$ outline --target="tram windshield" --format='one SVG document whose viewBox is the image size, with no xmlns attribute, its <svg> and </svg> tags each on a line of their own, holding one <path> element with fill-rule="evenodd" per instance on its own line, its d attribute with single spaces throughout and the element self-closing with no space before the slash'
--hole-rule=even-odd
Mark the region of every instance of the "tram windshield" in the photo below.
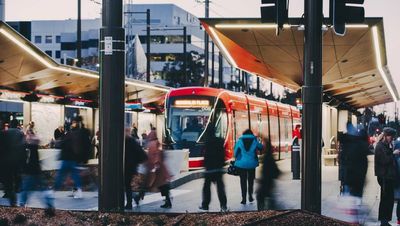
<svg viewBox="0 0 400 226">
<path fill-rule="evenodd" d="M 178 143 L 193 142 L 197 142 L 197 141 L 206 128 L 212 108 L 213 100 L 210 98 L 193 99 L 185 98 L 180 97 L 179 99 L 173 98 L 170 102 L 169 112 L 168 117 L 168 127 L 170 135 L 174 142 Z"/>
</svg>

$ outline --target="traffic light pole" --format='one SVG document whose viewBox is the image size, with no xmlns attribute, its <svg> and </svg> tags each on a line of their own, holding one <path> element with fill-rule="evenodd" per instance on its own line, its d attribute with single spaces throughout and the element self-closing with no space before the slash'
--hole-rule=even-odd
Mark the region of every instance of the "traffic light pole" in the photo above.
<svg viewBox="0 0 400 226">
<path fill-rule="evenodd" d="M 302 122 L 303 128 L 303 143 L 302 174 L 301 205 L 302 209 L 320 214 L 321 212 L 321 137 L 322 115 L 322 29 L 321 31 L 323 17 L 322 19 L 323 0 L 305 0 L 305 14 L 304 51 L 303 78 L 304 84 L 302 88 L 303 110 Z"/>
<path fill-rule="evenodd" d="M 125 44 L 124 31 L 122 24 L 123 0 L 103 0 L 102 19 L 102 27 L 100 31 L 101 42 L 100 67 L 100 129 L 101 137 L 100 141 L 101 151 L 99 169 L 100 178 L 99 195 L 99 210 L 106 212 L 123 212 L 124 208 L 123 169 L 124 131 L 124 97 L 125 87 L 124 64 Z"/>
</svg>

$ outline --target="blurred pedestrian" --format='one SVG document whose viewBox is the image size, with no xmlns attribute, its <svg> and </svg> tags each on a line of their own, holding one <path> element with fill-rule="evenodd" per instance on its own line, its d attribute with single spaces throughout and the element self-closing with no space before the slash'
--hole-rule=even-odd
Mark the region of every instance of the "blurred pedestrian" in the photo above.
<svg viewBox="0 0 400 226">
<path fill-rule="evenodd" d="M 148 158 L 147 165 L 148 173 L 147 178 L 149 189 L 150 190 L 156 189 L 160 191 L 161 195 L 165 197 L 165 203 L 159 207 L 163 208 L 171 208 L 172 206 L 170 195 L 170 183 L 169 185 L 170 175 L 165 165 L 164 161 L 164 157 L 163 153 L 160 148 L 160 144 L 158 140 L 155 127 L 154 126 L 149 134 L 148 133 L 147 140 Z"/>
<path fill-rule="evenodd" d="M 210 188 L 212 183 L 216 183 L 217 187 L 217 192 L 220 204 L 221 211 L 223 212 L 227 211 L 227 200 L 223 178 L 224 171 L 223 169 L 225 162 L 225 157 L 224 140 L 215 136 L 215 131 L 212 129 L 208 132 L 205 146 L 204 161 L 205 170 L 204 174 L 203 197 L 202 203 L 199 208 L 203 210 L 208 210 L 211 199 L 211 192 Z"/>
<path fill-rule="evenodd" d="M 353 126 L 351 122 L 347 122 L 347 132 L 339 136 L 339 141 L 341 145 L 342 149 L 339 156 L 339 162 L 341 170 L 340 176 L 342 184 L 343 192 L 344 194 L 354 196 L 360 198 L 362 197 L 365 180 L 366 175 L 368 167 L 368 161 L 367 157 L 369 150 L 368 137 L 366 132 L 363 128 L 359 131 Z"/>
<path fill-rule="evenodd" d="M 139 141 L 140 139 L 138 135 L 138 129 L 136 125 L 136 123 L 132 123 L 132 125 L 130 133 L 131 137 L 132 137 L 137 140 Z"/>
<path fill-rule="evenodd" d="M 139 164 L 147 160 L 147 155 L 142 148 L 136 139 L 131 136 L 130 132 L 130 128 L 126 128 L 125 133 L 125 152 L 124 159 L 125 157 L 124 171 L 124 175 L 125 175 L 124 179 L 125 187 L 126 201 L 125 209 L 132 209 L 132 190 L 131 183 L 133 176 L 137 174 L 137 168 Z M 139 199 L 135 198 L 135 201 L 138 205 Z"/>
<path fill-rule="evenodd" d="M 39 155 L 38 151 L 39 145 L 40 140 L 39 139 L 34 131 L 34 124 L 32 121 L 29 125 L 27 130 L 25 134 L 26 138 L 26 158 L 23 170 L 22 190 L 21 195 L 20 206 L 26 206 L 29 197 L 29 193 L 35 189 L 39 189 L 40 191 L 44 191 L 43 202 L 46 206 L 47 210 L 47 213 L 54 213 L 53 201 L 53 197 L 49 191 L 45 191 L 46 186 L 43 180 L 43 177 L 39 160 Z"/>
<path fill-rule="evenodd" d="M 142 137 L 142 145 L 143 147 L 147 147 L 147 134 L 145 129 L 141 135 Z"/>
<path fill-rule="evenodd" d="M 100 130 L 96 131 L 95 135 L 92 139 L 92 144 L 94 148 L 95 154 L 94 152 L 94 156 L 97 160 L 99 158 L 100 152 L 100 131 L 98 131 Z"/>
<path fill-rule="evenodd" d="M 0 135 L 0 146 L 1 150 L 0 167 L 0 171 L 3 172 L 3 182 L 5 190 L 5 197 L 8 198 L 11 206 L 16 206 L 16 192 L 19 190 L 21 181 L 21 173 L 25 158 L 25 149 L 26 145 L 25 136 L 23 132 L 18 128 L 19 124 L 17 120 L 12 120 L 10 123 L 10 127 L 7 131 L 2 131 Z"/>
<path fill-rule="evenodd" d="M 257 138 L 253 134 L 253 132 L 248 128 L 238 140 L 235 146 L 234 151 L 235 162 L 234 165 L 238 168 L 239 172 L 242 197 L 241 204 L 246 204 L 246 196 L 247 190 L 249 195 L 249 202 L 254 202 L 253 193 L 255 174 L 255 168 L 259 165 L 258 156 L 258 151 L 262 151 L 262 144 L 258 142 Z"/>
<path fill-rule="evenodd" d="M 54 138 L 57 142 L 57 140 L 62 140 L 62 139 L 64 136 L 65 135 L 64 126 L 59 126 L 59 128 L 58 126 L 54 132 Z"/>
<path fill-rule="evenodd" d="M 399 154 L 400 152 L 399 150 L 393 152 L 393 147 L 392 142 L 396 134 L 395 130 L 386 126 L 383 130 L 383 136 L 382 140 L 377 143 L 375 150 L 375 174 L 377 177 L 378 182 L 381 187 L 381 193 L 379 207 L 379 211 L 378 220 L 381 221 L 381 225 L 391 225 L 387 222 L 391 221 L 394 202 L 394 188 L 396 176 L 396 171 L 395 167 L 393 154 Z"/>
<path fill-rule="evenodd" d="M 394 154 L 396 170 L 396 176 L 394 192 L 394 199 L 396 200 L 397 204 L 396 208 L 397 224 L 400 225 L 400 154 L 397 152 L 400 152 L 400 140 L 396 140 L 394 143 L 394 149 L 396 154 Z"/>
<path fill-rule="evenodd" d="M 89 158 L 90 152 L 90 147 L 91 143 L 89 131 L 83 126 L 81 117 L 77 117 L 72 120 L 71 129 L 65 136 L 62 142 L 61 149 L 61 158 L 62 162 L 55 181 L 54 189 L 59 189 L 61 186 L 66 175 L 66 174 L 70 173 L 74 181 L 76 190 L 73 195 L 74 198 L 82 198 L 82 194 L 80 173 L 78 168 L 78 164 L 86 163 Z"/>
<path fill-rule="evenodd" d="M 301 126 L 302 125 L 298 124 L 294 127 L 296 128 L 292 131 L 292 138 L 297 138 L 299 139 L 297 140 L 302 139 L 301 132 Z"/>
<path fill-rule="evenodd" d="M 264 139 L 264 147 L 263 145 L 264 152 L 263 150 L 264 155 L 261 173 L 261 177 L 258 188 L 257 193 L 257 209 L 260 211 L 265 209 L 265 199 L 268 198 L 268 209 L 277 209 L 276 205 L 275 198 L 273 194 L 274 184 L 274 180 L 279 177 L 280 172 L 278 167 L 272 154 L 272 147 L 271 143 L 268 139 Z"/>
</svg>

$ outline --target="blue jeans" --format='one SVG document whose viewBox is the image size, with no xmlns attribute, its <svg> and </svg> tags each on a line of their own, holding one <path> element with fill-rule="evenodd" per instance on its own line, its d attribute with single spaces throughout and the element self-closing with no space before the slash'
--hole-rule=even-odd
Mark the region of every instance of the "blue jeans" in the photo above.
<svg viewBox="0 0 400 226">
<path fill-rule="evenodd" d="M 21 198 L 20 203 L 24 206 L 27 202 L 30 192 L 32 192 L 35 188 L 39 190 L 40 191 L 44 192 L 43 201 L 46 205 L 49 208 L 53 207 L 53 197 L 51 197 L 48 193 L 44 191 L 44 184 L 42 178 L 40 174 L 36 175 L 23 175 L 22 186 Z"/>
<path fill-rule="evenodd" d="M 71 175 L 71 176 L 75 184 L 75 187 L 79 189 L 81 188 L 81 182 L 80 178 L 79 171 L 77 168 L 77 164 L 78 165 L 76 161 L 64 160 L 63 159 L 61 166 L 61 167 L 58 172 L 55 183 L 54 188 L 56 190 L 60 188 L 65 177 L 70 171 Z"/>
</svg>

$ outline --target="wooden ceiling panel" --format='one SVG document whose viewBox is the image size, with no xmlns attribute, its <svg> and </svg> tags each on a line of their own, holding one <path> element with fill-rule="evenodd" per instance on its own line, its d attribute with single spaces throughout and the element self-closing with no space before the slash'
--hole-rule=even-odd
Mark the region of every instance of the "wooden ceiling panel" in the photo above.
<svg viewBox="0 0 400 226">
<path fill-rule="evenodd" d="M 262 54 L 263 60 L 265 63 L 282 62 L 291 62 L 293 63 L 298 61 L 297 53 L 295 52 L 287 52 L 283 49 L 276 46 L 260 46 L 260 49 Z"/>
<path fill-rule="evenodd" d="M 346 33 L 345 36 L 333 35 L 333 40 L 335 45 L 354 45 L 362 38 L 365 33 L 369 31 L 369 28 L 356 28 L 352 29 L 346 29 Z"/>
<path fill-rule="evenodd" d="M 370 57 L 366 58 L 353 58 L 350 60 L 344 63 L 345 62 L 339 62 L 338 65 L 339 65 L 342 76 L 342 77 L 346 77 L 359 74 L 368 71 L 376 69 L 375 64 L 375 60 Z"/>
<path fill-rule="evenodd" d="M 258 45 L 294 45 L 293 40 L 293 35 L 291 29 L 286 29 L 280 32 L 279 36 L 276 36 L 276 32 L 275 29 L 254 29 L 254 33 L 256 38 L 257 38 Z"/>
<path fill-rule="evenodd" d="M 228 37 L 233 40 L 239 40 L 241 41 L 236 43 L 241 46 L 250 45 L 257 45 L 256 39 L 254 37 L 254 33 L 249 30 L 246 31 L 248 32 L 244 32 L 240 30 L 239 30 L 240 32 L 239 33 L 237 29 L 219 29 L 218 31 L 225 35 L 227 37 Z"/>
</svg>

